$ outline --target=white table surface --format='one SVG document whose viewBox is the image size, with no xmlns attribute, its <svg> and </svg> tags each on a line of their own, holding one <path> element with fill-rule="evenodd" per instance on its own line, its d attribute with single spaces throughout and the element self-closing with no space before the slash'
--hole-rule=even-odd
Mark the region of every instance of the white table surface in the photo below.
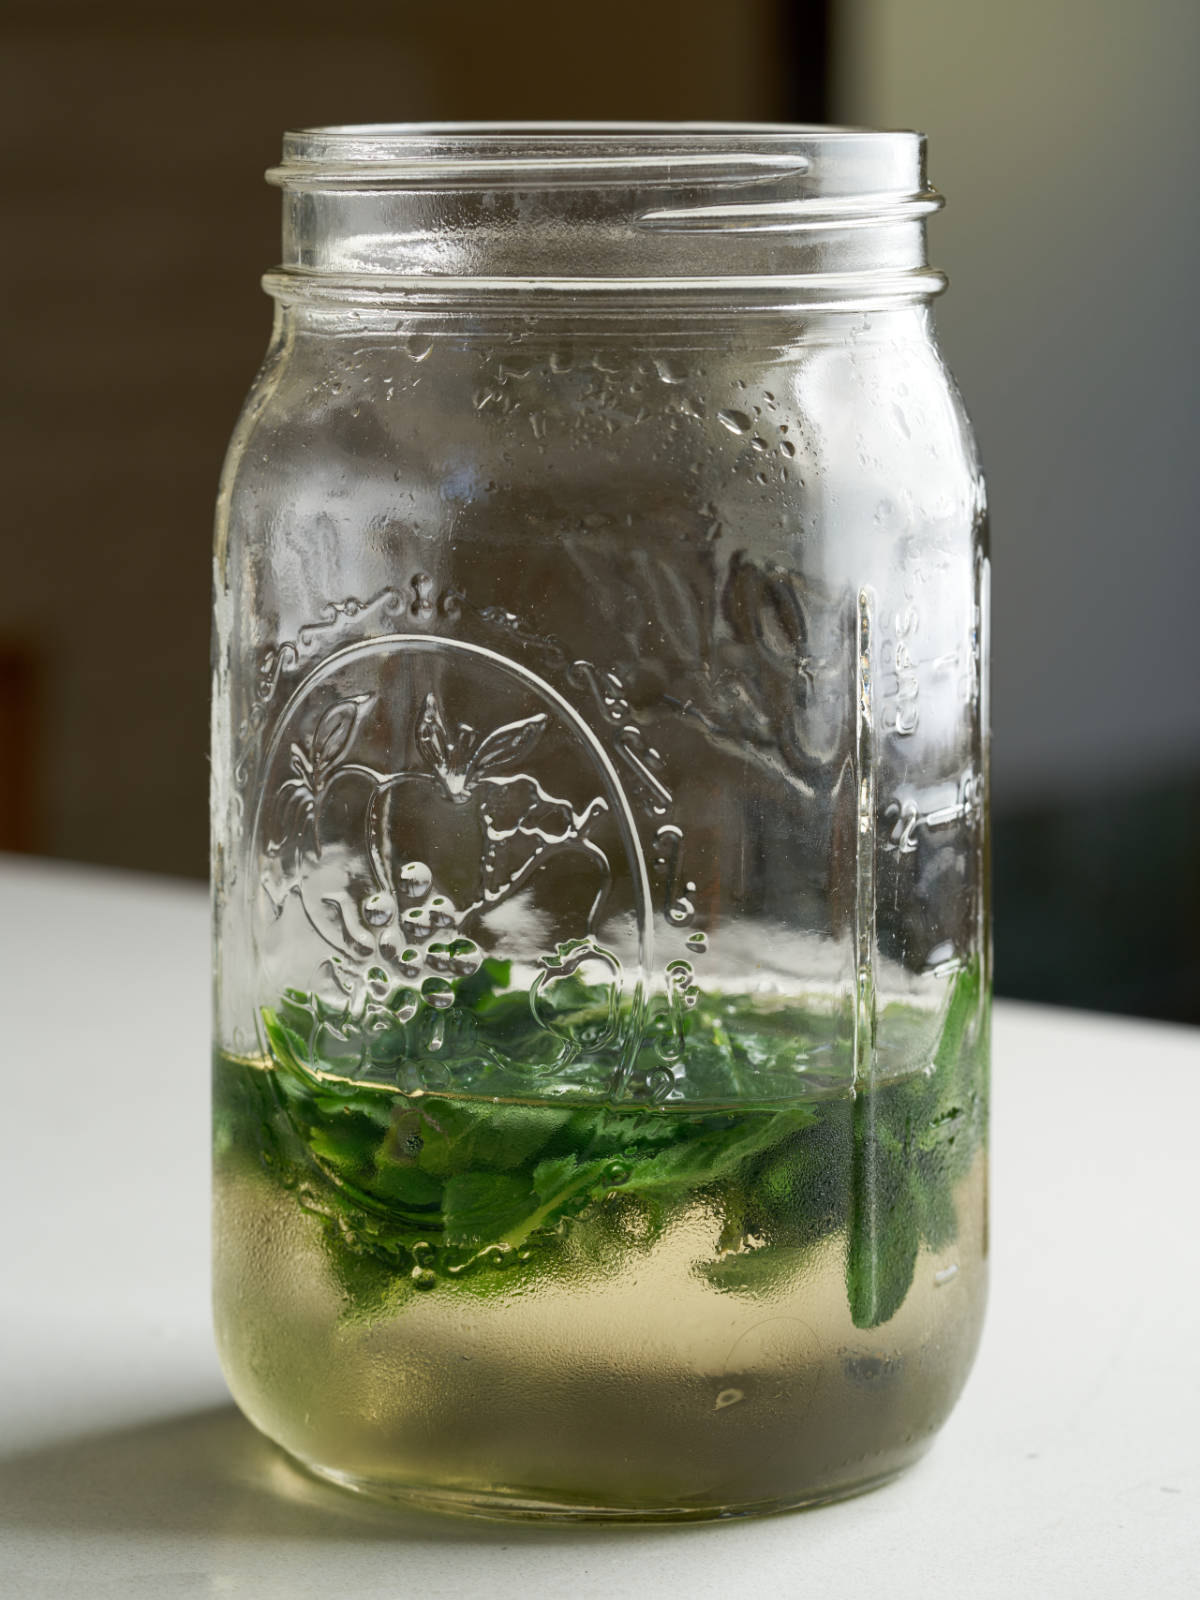
<svg viewBox="0 0 1200 1600">
<path fill-rule="evenodd" d="M 803 1597 L 1148 1600 L 1200 1595 L 1200 1265 L 1196 1198 L 1200 1168 L 1200 1032 L 1005 1003 L 996 1007 L 992 1298 L 982 1352 L 963 1400 L 927 1459 L 895 1483 L 853 1502 L 761 1521 L 629 1530 L 472 1523 L 377 1508 L 305 1479 L 247 1425 L 229 1402 L 211 1345 L 208 1304 L 208 928 L 203 892 L 169 881 L 0 857 L 0 987 L 5 1043 L 0 1072 L 3 1269 L 0 1273 L 0 1595 L 25 1600 L 163 1600 L 199 1596 L 342 1600 L 424 1597 Z"/>
</svg>

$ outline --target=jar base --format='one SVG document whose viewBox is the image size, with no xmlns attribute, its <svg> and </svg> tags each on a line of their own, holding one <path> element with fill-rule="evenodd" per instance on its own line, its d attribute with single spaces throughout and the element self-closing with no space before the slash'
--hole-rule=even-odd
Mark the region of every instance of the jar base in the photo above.
<svg viewBox="0 0 1200 1600">
<path fill-rule="evenodd" d="M 557 1500 L 515 1488 L 490 1490 L 430 1487 L 357 1476 L 326 1467 L 284 1451 L 289 1460 L 320 1481 L 383 1505 L 498 1522 L 556 1522 L 601 1524 L 715 1522 L 800 1511 L 853 1498 L 882 1487 L 909 1469 L 926 1451 L 928 1440 L 899 1462 L 880 1472 L 819 1489 L 746 1502 L 683 1504 L 595 1504 L 580 1500 Z"/>
</svg>

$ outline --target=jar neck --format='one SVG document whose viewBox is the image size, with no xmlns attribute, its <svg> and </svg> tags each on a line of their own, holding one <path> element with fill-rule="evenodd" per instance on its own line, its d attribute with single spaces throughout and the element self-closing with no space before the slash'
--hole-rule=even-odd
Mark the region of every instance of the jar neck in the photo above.
<svg viewBox="0 0 1200 1600">
<path fill-rule="evenodd" d="M 945 280 L 927 264 L 924 222 L 941 201 L 926 181 L 922 135 L 819 128 L 572 124 L 529 126 L 390 126 L 313 129 L 285 136 L 283 163 L 267 175 L 284 190 L 283 263 L 267 285 L 281 299 L 440 301 L 465 294 L 483 301 L 572 296 L 590 301 L 675 301 L 862 308 L 916 301 L 940 290 Z"/>
</svg>

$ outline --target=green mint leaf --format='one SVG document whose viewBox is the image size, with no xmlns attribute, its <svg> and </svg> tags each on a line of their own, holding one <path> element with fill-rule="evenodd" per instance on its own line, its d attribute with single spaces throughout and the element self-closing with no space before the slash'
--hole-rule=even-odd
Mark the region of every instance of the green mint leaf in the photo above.
<svg viewBox="0 0 1200 1600">
<path fill-rule="evenodd" d="M 723 1293 L 765 1297 L 794 1284 L 808 1257 L 810 1251 L 804 1247 L 768 1245 L 724 1255 L 713 1261 L 700 1264 L 696 1270 L 715 1289 Z"/>
<path fill-rule="evenodd" d="M 423 1096 L 396 1110 L 406 1136 L 420 1142 L 413 1155 L 421 1170 L 444 1179 L 463 1172 L 484 1169 L 500 1173 L 528 1166 L 569 1119 L 570 1110 L 553 1106 L 532 1106 Z"/>
<path fill-rule="evenodd" d="M 846 1287 L 852 1318 L 856 1328 L 872 1328 L 889 1321 L 903 1303 L 913 1278 L 920 1240 L 908 1172 L 900 1152 L 884 1139 L 867 1134 L 856 1141 L 854 1184 L 846 1266 Z"/>
<path fill-rule="evenodd" d="M 673 1189 L 693 1189 L 733 1175 L 751 1158 L 776 1145 L 816 1118 L 813 1109 L 800 1107 L 779 1112 L 713 1116 L 707 1130 L 677 1139 L 674 1143 L 639 1155 L 631 1173 L 630 1187 L 644 1193 Z"/>
<path fill-rule="evenodd" d="M 533 1173 L 533 1189 L 539 1200 L 544 1203 L 551 1200 L 564 1191 L 571 1188 L 580 1173 L 580 1166 L 573 1156 L 551 1157 L 539 1163 Z"/>
<path fill-rule="evenodd" d="M 449 1179 L 443 1191 L 444 1238 L 450 1245 L 485 1245 L 500 1242 L 508 1230 L 516 1227 L 537 1208 L 528 1179 L 514 1175 L 479 1172 L 462 1172 Z"/>
</svg>

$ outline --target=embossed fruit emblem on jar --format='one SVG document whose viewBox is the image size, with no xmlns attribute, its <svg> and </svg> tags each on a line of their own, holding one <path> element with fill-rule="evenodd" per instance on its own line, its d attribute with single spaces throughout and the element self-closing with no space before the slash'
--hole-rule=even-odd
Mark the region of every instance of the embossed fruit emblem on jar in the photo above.
<svg viewBox="0 0 1200 1600">
<path fill-rule="evenodd" d="M 283 711 L 267 751 L 256 828 L 259 874 L 254 923 L 264 971 L 281 992 L 305 993 L 313 1021 L 307 1057 L 351 1077 L 396 1075 L 397 1060 L 424 1062 L 420 1082 L 435 1081 L 451 1061 L 496 1052 L 455 994 L 488 961 L 507 962 L 506 933 L 526 949 L 533 930 L 547 953 L 523 978 L 542 1047 L 521 1070 L 556 1070 L 580 1052 L 618 1051 L 622 1002 L 643 981 L 649 925 L 646 867 L 630 807 L 605 750 L 575 708 L 528 670 L 482 647 L 418 636 L 390 635 L 341 650 L 308 676 Z M 555 1027 L 555 986 L 572 978 L 598 987 L 608 999 L 588 1037 Z"/>
</svg>

